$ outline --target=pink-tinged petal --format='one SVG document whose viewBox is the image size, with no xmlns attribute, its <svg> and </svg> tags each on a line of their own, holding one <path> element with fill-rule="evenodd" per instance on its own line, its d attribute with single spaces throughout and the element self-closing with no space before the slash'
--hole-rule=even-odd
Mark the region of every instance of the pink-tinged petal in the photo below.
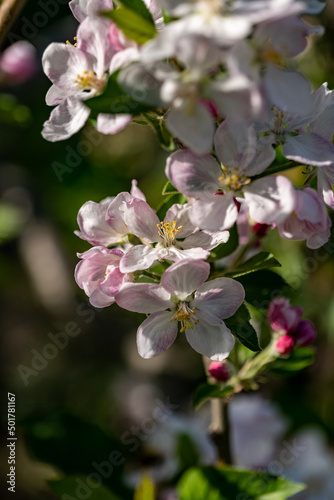
<svg viewBox="0 0 334 500">
<path fill-rule="evenodd" d="M 189 218 L 189 213 L 191 209 L 191 205 L 187 203 L 183 205 L 179 204 L 174 204 L 166 213 L 164 220 L 164 222 L 169 222 L 172 226 L 175 220 L 176 227 L 180 228 L 176 236 L 177 239 L 181 239 L 185 238 L 194 232 L 196 228 L 194 226 L 191 222 Z"/>
<path fill-rule="evenodd" d="M 98 17 L 86 18 L 79 26 L 77 34 L 77 50 L 85 53 L 91 56 L 92 64 L 90 69 L 95 71 L 98 78 L 102 78 L 105 72 L 109 70 L 110 60 L 115 52 L 115 50 L 111 43 L 109 35 L 110 23 L 106 18 Z"/>
<path fill-rule="evenodd" d="M 127 233 L 127 229 L 123 224 L 122 232 L 120 232 L 111 227 L 106 220 L 106 216 L 108 204 L 91 202 L 93 201 L 88 201 L 83 205 L 79 211 L 77 221 L 81 231 L 75 233 L 81 238 L 89 242 L 93 245 L 101 245 L 108 246 L 112 244 L 119 243 Z"/>
<path fill-rule="evenodd" d="M 323 218 L 324 208 L 320 201 L 318 196 L 315 190 L 311 188 L 306 187 L 305 189 L 296 191 L 296 201 L 295 212 L 297 216 L 300 220 L 305 220 L 315 224 L 320 222 Z"/>
<path fill-rule="evenodd" d="M 160 240 L 158 229 L 159 220 L 156 214 L 150 206 L 145 201 L 135 198 L 134 198 L 121 206 L 121 210 L 123 214 L 125 224 L 126 224 L 130 231 L 132 233 L 138 237 L 144 239 L 148 242 L 152 243 Z"/>
<path fill-rule="evenodd" d="M 112 115 L 111 114 L 99 113 L 97 117 L 97 130 L 101 133 L 107 135 L 112 135 L 116 134 L 125 128 L 132 120 L 132 116 L 124 114 Z"/>
<path fill-rule="evenodd" d="M 212 116 L 205 106 L 200 103 L 195 103 L 191 100 L 183 99 L 181 104 L 172 108 L 167 115 L 166 120 L 166 125 L 169 131 L 185 145 L 198 155 L 209 153 L 212 148 L 215 129 L 215 125 Z"/>
<path fill-rule="evenodd" d="M 315 110 L 315 103 L 311 95 L 312 90 L 310 81 L 305 76 L 298 72 L 284 70 L 270 65 L 267 69 L 264 80 L 269 97 L 272 103 L 279 107 L 283 111 L 301 116 L 309 115 L 311 120 L 312 115 Z"/>
<path fill-rule="evenodd" d="M 159 355 L 166 351 L 176 339 L 178 330 L 177 322 L 172 320 L 173 316 L 172 312 L 165 311 L 163 312 L 157 312 L 153 314 L 142 323 L 138 329 L 137 334 L 137 342 L 138 352 L 143 358 L 148 359 Z"/>
<path fill-rule="evenodd" d="M 310 123 L 309 128 L 309 132 L 313 132 L 330 141 L 332 140 L 333 133 L 334 113 L 334 105 L 332 102 L 328 102 L 332 96 L 332 92 L 329 93 L 327 88 L 323 85 L 314 92 L 314 93 L 320 102 L 319 107 L 321 110 L 321 104 L 323 99 L 325 108 L 320 115 L 316 120 Z"/>
<path fill-rule="evenodd" d="M 143 192 L 138 188 L 138 184 L 137 180 L 133 179 L 131 183 L 131 189 L 130 193 L 133 197 L 146 201 L 146 198 Z"/>
<path fill-rule="evenodd" d="M 48 121 L 45 122 L 43 126 L 42 135 L 45 139 L 51 142 L 55 142 L 69 138 L 80 130 L 86 122 L 90 114 L 90 109 L 75 98 L 68 98 L 53 110 Z"/>
<path fill-rule="evenodd" d="M 334 196 L 333 189 L 332 185 L 334 185 L 334 166 L 329 167 L 324 167 L 318 170 L 318 194 L 323 200 L 326 205 L 334 211 Z"/>
<path fill-rule="evenodd" d="M 122 68 L 134 62 L 138 61 L 140 55 L 137 47 L 130 47 L 119 51 L 112 57 L 109 68 L 109 73 L 112 74 Z"/>
<path fill-rule="evenodd" d="M 277 224 L 285 220 L 291 214 L 295 207 L 295 190 L 290 180 L 282 176 L 268 177 L 256 181 L 244 189 L 244 195 L 249 211 L 250 217 L 256 221 L 263 224 Z"/>
<path fill-rule="evenodd" d="M 109 0 L 72 0 L 69 2 L 69 6 L 75 18 L 81 23 L 87 16 L 91 17 L 96 15 L 100 12 L 104 10 L 108 10 L 112 9 L 112 2 Z"/>
<path fill-rule="evenodd" d="M 156 250 L 150 246 L 142 245 L 136 245 L 129 250 L 124 256 L 121 261 L 120 268 L 123 273 L 128 273 L 140 270 L 148 269 L 159 257 Z"/>
<path fill-rule="evenodd" d="M 238 210 L 234 200 L 234 193 L 231 192 L 226 194 L 220 193 L 213 195 L 204 200 L 199 200 L 195 202 L 190 213 L 190 218 L 192 222 L 202 229 L 213 231 L 223 231 L 232 227 L 238 216 Z"/>
<path fill-rule="evenodd" d="M 148 283 L 125 283 L 116 296 L 116 303 L 121 307 L 127 310 L 140 313 L 150 314 L 159 311 L 163 311 L 169 308 L 174 309 L 174 305 L 170 300 L 170 294 L 160 285 Z"/>
<path fill-rule="evenodd" d="M 237 166 L 240 168 L 246 168 L 255 156 L 257 138 L 254 130 L 254 126 L 249 122 L 236 122 L 230 119 L 226 119 L 219 127 L 215 135 L 215 150 L 220 161 L 225 167 L 230 166 L 232 167 Z"/>
<path fill-rule="evenodd" d="M 115 302 L 115 298 L 107 295 L 102 292 L 100 288 L 96 288 L 89 298 L 89 303 L 90 301 L 91 305 L 97 308 L 102 308 L 107 307 Z"/>
<path fill-rule="evenodd" d="M 158 252 L 159 259 L 162 259 L 174 261 L 178 261 L 188 259 L 196 260 L 201 259 L 206 260 L 210 255 L 209 251 L 203 249 L 198 247 L 196 248 L 192 248 L 186 249 L 178 248 L 175 246 L 170 246 L 172 247 L 162 248 Z M 182 247 L 184 242 L 177 242 L 178 246 Z"/>
<path fill-rule="evenodd" d="M 216 160 L 210 155 L 198 156 L 187 150 L 183 150 L 172 154 L 167 160 L 166 169 L 166 175 L 171 182 L 179 191 L 187 196 L 198 197 L 203 192 L 214 193 L 220 185 L 218 179 L 222 174 L 221 169 Z"/>
<path fill-rule="evenodd" d="M 52 85 L 48 91 L 46 95 L 46 104 L 50 106 L 54 106 L 59 104 L 72 95 L 73 95 L 73 91 L 64 91 L 66 90 L 60 88 L 55 85 Z"/>
<path fill-rule="evenodd" d="M 230 278 L 218 278 L 205 283 L 196 291 L 194 299 L 191 304 L 191 306 L 204 312 L 208 312 L 220 319 L 228 318 L 234 314 L 244 301 L 245 293 L 243 286 L 238 282 Z"/>
<path fill-rule="evenodd" d="M 102 292 L 110 297 L 114 297 L 119 291 L 125 279 L 125 275 L 119 269 L 119 267 L 111 267 L 111 270 L 107 269 L 108 274 L 104 281 L 103 281 L 99 287 Z"/>
<path fill-rule="evenodd" d="M 199 230 L 187 237 L 185 239 L 182 243 L 182 249 L 189 249 L 195 247 L 200 247 L 206 250 L 211 250 L 219 245 L 228 241 L 229 237 L 229 231 L 218 231 L 214 232 Z"/>
<path fill-rule="evenodd" d="M 105 217 L 106 221 L 112 230 L 119 239 L 116 241 L 121 241 L 125 235 L 126 235 L 130 232 L 123 219 L 123 214 L 121 208 L 125 202 L 131 201 L 131 195 L 126 192 L 122 192 L 117 195 L 114 199 L 112 199 L 107 208 Z"/>
<path fill-rule="evenodd" d="M 288 158 L 300 163 L 310 165 L 319 166 L 319 167 L 332 165 L 334 161 L 334 145 L 329 141 L 317 134 L 310 131 L 309 133 L 301 134 L 297 136 L 287 136 L 285 144 L 283 146 L 283 154 Z"/>
<path fill-rule="evenodd" d="M 68 92 L 70 91 L 78 96 L 82 93 L 76 82 L 77 76 L 82 74 L 85 71 L 91 71 L 93 61 L 91 56 L 71 45 L 60 43 L 52 43 L 45 50 L 42 58 L 43 70 L 50 80 L 60 88 L 61 88 Z"/>
<path fill-rule="evenodd" d="M 31 78 L 36 71 L 37 67 L 37 53 L 35 47 L 27 41 L 21 40 L 9 45 L 3 52 L 0 57 L 0 68 L 5 74 L 6 79 L 13 82 L 22 83 Z"/>
<path fill-rule="evenodd" d="M 186 261 L 181 261 L 174 264 L 162 275 L 161 284 L 171 295 L 176 295 L 180 300 L 184 300 L 189 295 L 204 283 L 209 276 L 210 272 L 210 265 L 202 260 L 184 260 Z"/>
<path fill-rule="evenodd" d="M 117 266 L 118 268 L 120 260 L 123 255 L 123 252 L 117 249 L 107 249 L 103 247 L 95 247 L 77 256 L 83 259 L 76 267 L 75 272 L 75 280 L 80 288 L 85 289 L 86 283 L 96 283 L 100 284 L 105 278 L 106 272 L 108 266 L 112 267 Z"/>
<path fill-rule="evenodd" d="M 204 355 L 213 360 L 217 361 L 221 361 L 227 358 L 234 346 L 235 340 L 229 329 L 222 323 L 219 325 L 212 325 L 206 322 L 205 319 L 199 316 L 199 322 L 193 330 L 189 330 L 185 332 L 187 340 L 193 349 L 199 353 Z"/>
</svg>

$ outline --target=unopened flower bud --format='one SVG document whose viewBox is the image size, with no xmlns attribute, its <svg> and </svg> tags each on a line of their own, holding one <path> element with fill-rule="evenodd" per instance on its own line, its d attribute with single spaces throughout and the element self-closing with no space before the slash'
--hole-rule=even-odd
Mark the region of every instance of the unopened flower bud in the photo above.
<svg viewBox="0 0 334 500">
<path fill-rule="evenodd" d="M 306 320 L 301 320 L 298 324 L 296 328 L 293 332 L 293 336 L 295 340 L 296 345 L 300 347 L 304 347 L 310 345 L 315 342 L 316 336 L 316 331 L 314 325 L 310 321 Z"/>
<path fill-rule="evenodd" d="M 3 53 L 0 59 L 0 68 L 5 74 L 8 79 L 17 82 L 24 82 L 33 76 L 37 68 L 36 50 L 29 42 L 23 41 L 19 41 L 8 47 Z"/>
<path fill-rule="evenodd" d="M 209 370 L 210 375 L 218 381 L 221 382 L 226 382 L 230 377 L 229 368 L 226 362 L 213 361 L 210 365 Z"/>
<path fill-rule="evenodd" d="M 292 337 L 288 335 L 282 335 L 278 340 L 276 344 L 276 349 L 281 355 L 285 355 L 291 353 L 294 348 L 294 341 Z"/>
<path fill-rule="evenodd" d="M 270 303 L 267 316 L 271 327 L 274 331 L 280 331 L 283 333 L 289 333 L 290 331 L 295 329 L 299 322 L 302 314 L 302 308 L 298 307 L 291 307 L 289 300 L 282 297 L 277 297 Z"/>
</svg>

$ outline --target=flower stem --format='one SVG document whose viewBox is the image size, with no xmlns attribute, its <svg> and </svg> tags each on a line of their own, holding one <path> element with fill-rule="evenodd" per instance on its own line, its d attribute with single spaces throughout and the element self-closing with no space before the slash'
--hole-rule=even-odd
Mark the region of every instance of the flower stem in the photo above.
<svg viewBox="0 0 334 500">
<path fill-rule="evenodd" d="M 0 44 L 2 44 L 8 32 L 12 25 L 15 21 L 26 2 L 26 0 L 3 0 L 0 6 Z"/>
</svg>

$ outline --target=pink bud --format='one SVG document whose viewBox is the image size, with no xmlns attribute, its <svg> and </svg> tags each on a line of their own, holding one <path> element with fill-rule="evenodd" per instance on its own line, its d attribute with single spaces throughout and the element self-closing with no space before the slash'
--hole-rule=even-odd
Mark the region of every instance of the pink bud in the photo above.
<svg viewBox="0 0 334 500">
<path fill-rule="evenodd" d="M 276 344 L 276 349 L 281 355 L 285 355 L 291 353 L 294 348 L 294 341 L 292 337 L 288 335 L 282 335 L 278 340 Z"/>
<path fill-rule="evenodd" d="M 18 82 L 22 82 L 27 80 L 35 73 L 37 65 L 36 58 L 36 50 L 29 42 L 23 41 L 19 41 L 8 47 L 3 53 L 0 60 L 0 69 L 4 72 L 8 79 Z"/>
<path fill-rule="evenodd" d="M 274 331 L 280 331 L 284 333 L 288 333 L 292 330 L 295 329 L 300 320 L 302 313 L 302 308 L 298 307 L 291 307 L 289 300 L 282 297 L 277 297 L 270 303 L 267 316 L 271 327 Z"/>
<path fill-rule="evenodd" d="M 296 345 L 300 347 L 304 347 L 310 345 L 315 342 L 316 336 L 316 331 L 314 325 L 310 321 L 306 320 L 301 320 L 298 324 L 296 328 L 293 332 L 293 336 L 295 340 Z"/>
<path fill-rule="evenodd" d="M 221 382 L 225 382 L 230 378 L 229 369 L 229 368 L 226 362 L 213 361 L 210 365 L 209 370 L 210 375 L 218 381 Z"/>
</svg>

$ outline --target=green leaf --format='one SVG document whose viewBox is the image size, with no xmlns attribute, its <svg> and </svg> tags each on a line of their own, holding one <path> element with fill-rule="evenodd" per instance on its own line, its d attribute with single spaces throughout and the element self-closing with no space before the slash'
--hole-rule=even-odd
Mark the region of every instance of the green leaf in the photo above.
<svg viewBox="0 0 334 500">
<path fill-rule="evenodd" d="M 121 498 L 115 495 L 102 485 L 97 485 L 97 481 L 93 479 L 93 480 L 84 476 L 79 476 L 75 477 L 69 477 L 59 480 L 49 480 L 48 483 L 52 490 L 63 500 L 76 500 L 79 498 L 88 498 L 91 500 L 121 500 Z"/>
<path fill-rule="evenodd" d="M 270 371 L 278 375 L 291 375 L 293 372 L 301 370 L 313 364 L 314 360 L 314 350 L 308 347 L 300 348 L 296 347 L 292 352 L 288 358 L 277 358 L 269 367 Z"/>
<path fill-rule="evenodd" d="M 124 34 L 128 38 L 139 44 L 144 44 L 155 36 L 157 32 L 153 21 L 153 23 L 134 10 L 127 7 L 122 6 L 118 8 L 104 13 L 102 14 L 112 20 Z"/>
<path fill-rule="evenodd" d="M 291 289 L 291 288 L 283 278 L 274 271 L 265 269 L 257 271 L 255 275 L 246 274 L 238 277 L 235 279 L 242 284 L 245 290 L 246 296 L 246 301 L 253 306 L 262 311 L 266 311 L 271 301 L 278 295 L 283 295 Z"/>
<path fill-rule="evenodd" d="M 233 316 L 224 320 L 225 324 L 238 339 L 243 345 L 252 351 L 256 352 L 261 350 L 258 339 L 257 334 L 255 330 L 249 322 L 250 318 L 250 314 L 246 306 L 242 304 Z"/>
<path fill-rule="evenodd" d="M 150 12 L 145 3 L 141 0 L 114 0 L 115 4 L 120 7 L 124 7 L 129 9 L 136 13 L 144 19 L 149 22 L 154 26 L 154 20 Z"/>
<path fill-rule="evenodd" d="M 168 151 L 174 151 L 176 148 L 174 140 L 172 135 L 170 134 L 165 125 L 165 121 L 162 117 L 156 118 L 152 116 L 147 114 L 143 114 L 144 117 L 147 123 L 152 129 L 155 133 L 158 140 L 162 148 Z"/>
<path fill-rule="evenodd" d="M 234 386 L 227 386 L 222 389 L 221 384 L 207 384 L 207 383 L 199 386 L 195 393 L 193 403 L 195 408 L 197 408 L 208 399 L 213 398 L 223 398 L 233 394 L 234 390 Z"/>
<path fill-rule="evenodd" d="M 177 194 L 179 193 L 175 187 L 174 187 L 170 181 L 168 181 L 165 185 L 162 191 L 162 194 L 163 196 L 173 194 Z"/>
<path fill-rule="evenodd" d="M 85 104 L 93 111 L 97 113 L 124 114 L 138 115 L 143 112 L 148 111 L 153 108 L 150 105 L 140 102 L 134 100 L 122 89 L 117 80 L 119 70 L 110 76 L 105 91 L 101 95 L 85 101 Z"/>
<path fill-rule="evenodd" d="M 218 467 L 206 467 L 202 469 L 196 468 L 191 469 L 184 474 L 178 484 L 178 489 L 180 500 L 229 500 L 241 498 L 245 500 L 287 500 L 293 495 L 305 489 L 305 485 L 298 483 L 294 483 L 287 479 L 260 472 Z"/>
<path fill-rule="evenodd" d="M 210 252 L 209 262 L 223 258 L 229 255 L 235 251 L 238 247 L 239 241 L 239 237 L 236 224 L 229 230 L 230 236 L 227 242 L 220 245 Z"/>
<path fill-rule="evenodd" d="M 261 252 L 256 255 L 241 265 L 236 269 L 226 274 L 226 276 L 231 277 L 238 277 L 264 269 L 275 267 L 281 267 L 281 265 L 270 252 Z"/>
</svg>

